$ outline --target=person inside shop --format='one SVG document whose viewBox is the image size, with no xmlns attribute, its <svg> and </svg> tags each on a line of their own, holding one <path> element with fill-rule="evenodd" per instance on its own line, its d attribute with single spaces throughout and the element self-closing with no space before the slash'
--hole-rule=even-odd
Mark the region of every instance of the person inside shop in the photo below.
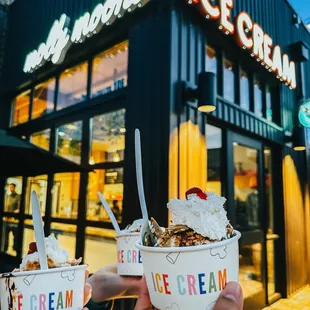
<svg viewBox="0 0 310 310">
<path fill-rule="evenodd" d="M 121 215 L 121 209 L 119 204 L 119 200 L 113 200 L 113 204 L 112 211 L 114 214 L 117 220 L 119 220 Z"/>
<path fill-rule="evenodd" d="M 16 192 L 16 185 L 15 183 L 11 183 L 9 184 L 9 188 L 10 194 L 6 194 L 5 205 L 5 210 L 6 212 L 15 213 L 19 212 L 21 196 Z M 14 221 L 14 217 L 7 217 L 6 219 L 5 236 L 4 248 L 4 252 L 8 252 L 9 242 L 9 236 L 10 232 L 12 232 L 13 238 L 13 250 L 17 252 L 17 246 L 15 240 L 17 233 L 18 226 Z"/>
<path fill-rule="evenodd" d="M 86 280 L 84 292 L 84 304 L 87 306 L 82 310 L 89 310 L 104 309 L 111 310 L 113 309 L 114 299 L 121 298 L 138 297 L 138 299 L 134 310 L 156 310 L 152 305 L 150 299 L 145 279 L 144 277 L 126 277 L 117 275 L 117 265 L 110 265 L 99 270 Z M 237 282 L 229 282 L 222 292 L 213 310 L 243 310 L 243 295 L 241 287 Z"/>
</svg>

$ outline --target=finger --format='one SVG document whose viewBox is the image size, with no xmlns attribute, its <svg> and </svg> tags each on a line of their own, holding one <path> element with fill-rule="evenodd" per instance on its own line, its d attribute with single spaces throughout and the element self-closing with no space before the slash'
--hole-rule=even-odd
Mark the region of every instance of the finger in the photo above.
<svg viewBox="0 0 310 310">
<path fill-rule="evenodd" d="M 140 294 L 134 310 L 152 310 L 154 309 L 151 303 L 147 286 L 146 281 L 144 276 L 143 275 L 141 286 Z"/>
<path fill-rule="evenodd" d="M 243 308 L 243 297 L 242 290 L 240 286 L 237 282 L 229 282 L 225 287 L 216 303 L 214 309 L 212 310 L 242 310 Z"/>
<path fill-rule="evenodd" d="M 89 283 L 86 283 L 84 287 L 84 305 L 88 303 L 91 298 L 92 287 L 91 286 Z"/>
</svg>

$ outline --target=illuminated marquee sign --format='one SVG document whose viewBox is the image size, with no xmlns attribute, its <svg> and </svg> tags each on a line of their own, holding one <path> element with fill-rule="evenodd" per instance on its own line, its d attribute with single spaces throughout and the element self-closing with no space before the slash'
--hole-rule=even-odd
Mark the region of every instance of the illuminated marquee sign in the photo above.
<svg viewBox="0 0 310 310">
<path fill-rule="evenodd" d="M 67 51 L 73 43 L 82 43 L 87 38 L 99 32 L 103 26 L 111 25 L 115 20 L 121 18 L 127 12 L 131 12 L 136 8 L 142 6 L 150 0 L 106 0 L 104 4 L 98 4 L 94 9 L 92 13 L 86 12 L 85 14 L 75 21 L 72 32 L 69 31 L 69 27 L 70 21 L 67 15 L 62 14 L 59 20 L 55 20 L 45 43 L 41 43 L 36 50 L 34 50 L 27 55 L 24 65 L 23 71 L 27 73 L 34 71 L 50 60 L 54 64 L 60 64 L 64 59 Z"/>
<path fill-rule="evenodd" d="M 256 58 L 256 60 L 270 72 L 274 72 L 280 81 L 285 83 L 291 89 L 296 89 L 296 74 L 295 63 L 289 60 L 288 54 L 282 54 L 280 45 L 273 46 L 273 39 L 266 33 L 264 31 L 260 25 L 252 21 L 251 17 L 246 12 L 242 12 L 237 16 L 235 24 L 230 21 L 231 11 L 234 6 L 234 0 L 217 0 L 218 5 L 212 4 L 210 0 L 186 0 L 190 4 L 199 4 L 201 10 L 207 19 L 215 19 L 219 20 L 219 24 L 218 28 L 227 35 L 235 35 L 238 43 L 244 50 L 249 50 L 252 57 Z"/>
</svg>

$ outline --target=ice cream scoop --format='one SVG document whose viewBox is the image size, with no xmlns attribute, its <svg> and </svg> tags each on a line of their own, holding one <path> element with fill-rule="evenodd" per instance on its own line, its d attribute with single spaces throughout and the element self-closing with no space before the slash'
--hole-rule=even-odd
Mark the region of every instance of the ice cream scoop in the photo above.
<svg viewBox="0 0 310 310">
<path fill-rule="evenodd" d="M 48 268 L 53 268 L 67 266 L 71 266 L 78 265 L 81 261 L 81 259 L 77 260 L 75 259 L 70 261 L 68 256 L 68 252 L 65 250 L 60 248 L 58 240 L 52 235 L 48 236 L 50 237 L 45 238 L 45 248 L 47 256 Z M 24 256 L 20 265 L 19 271 L 31 270 L 35 270 L 39 268 L 40 264 L 39 254 L 37 250 L 36 242 L 30 243 L 28 253 Z"/>
<path fill-rule="evenodd" d="M 227 216 L 227 213 L 224 208 L 225 198 L 221 197 L 214 193 L 206 193 L 199 189 L 194 191 L 192 189 L 187 192 L 187 199 L 172 199 L 167 205 L 172 217 L 172 221 L 174 225 L 185 225 L 197 233 L 212 240 L 217 240 L 219 241 L 227 238 L 227 227 L 229 223 Z"/>
</svg>

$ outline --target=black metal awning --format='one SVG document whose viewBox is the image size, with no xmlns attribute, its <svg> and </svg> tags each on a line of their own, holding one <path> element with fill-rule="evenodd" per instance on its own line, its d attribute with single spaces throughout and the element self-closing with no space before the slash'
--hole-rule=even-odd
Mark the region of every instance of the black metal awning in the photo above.
<svg viewBox="0 0 310 310">
<path fill-rule="evenodd" d="M 64 172 L 88 172 L 93 170 L 89 168 L 84 167 L 38 147 L 28 142 L 8 134 L 6 131 L 0 129 L 0 176 L 34 176 L 44 174 Z"/>
</svg>

